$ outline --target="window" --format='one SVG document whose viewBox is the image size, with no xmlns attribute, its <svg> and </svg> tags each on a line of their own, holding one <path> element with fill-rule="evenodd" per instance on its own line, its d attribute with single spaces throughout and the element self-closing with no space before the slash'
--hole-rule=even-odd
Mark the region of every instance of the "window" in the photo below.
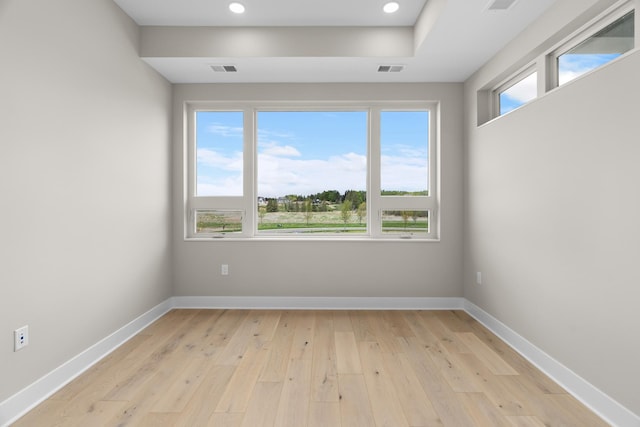
<svg viewBox="0 0 640 427">
<path fill-rule="evenodd" d="M 395 103 L 349 106 L 323 105 L 310 107 L 306 105 L 252 104 L 238 107 L 217 103 L 200 103 L 187 106 L 188 121 L 185 225 L 187 238 L 236 237 L 303 238 L 326 237 L 363 239 L 370 238 L 437 238 L 437 134 L 437 103 Z"/>
<path fill-rule="evenodd" d="M 198 111 L 196 115 L 196 196 L 242 196 L 243 192 L 243 112 Z"/>
<path fill-rule="evenodd" d="M 219 210 L 197 209 L 195 213 L 196 234 L 219 235 L 229 233 L 235 233 L 242 232 L 242 219 L 243 215 L 242 211 L 229 211 Z"/>
<path fill-rule="evenodd" d="M 561 54 L 554 55 L 556 61 L 557 85 L 562 85 L 589 71 L 597 68 L 607 63 L 634 48 L 634 11 L 631 11 L 588 37 L 577 43 L 573 42 L 568 50 L 565 48 L 561 50 Z"/>
<path fill-rule="evenodd" d="M 505 114 L 519 107 L 536 98 L 538 90 L 537 83 L 538 76 L 537 72 L 528 70 L 523 77 L 519 76 L 511 80 L 496 90 L 498 99 L 497 98 L 499 115 Z"/>
<path fill-rule="evenodd" d="M 368 129 L 368 111 L 325 111 L 257 111 L 257 196 L 264 206 L 258 206 L 258 233 L 280 234 L 301 233 L 309 234 L 338 232 L 343 233 L 366 233 L 366 221 L 363 222 L 366 205 Z"/>
<path fill-rule="evenodd" d="M 623 1 L 614 5 L 569 38 L 562 40 L 552 48 L 541 52 L 532 63 L 530 58 L 524 70 L 504 74 L 508 77 L 498 77 L 477 92 L 477 122 L 479 126 L 520 107 L 549 91 L 565 84 L 582 75 L 598 68 L 634 49 L 636 44 L 634 1 Z"/>
<path fill-rule="evenodd" d="M 401 211 L 382 211 L 382 233 L 388 233 L 399 234 L 402 236 L 406 235 L 409 236 L 414 233 L 429 233 L 429 211 L 411 210 L 413 211 L 405 210 Z"/>
<path fill-rule="evenodd" d="M 429 124 L 429 111 L 381 111 L 381 196 L 397 195 L 410 196 L 428 196 L 429 170 L 428 154 L 429 134 L 428 130 Z"/>
</svg>

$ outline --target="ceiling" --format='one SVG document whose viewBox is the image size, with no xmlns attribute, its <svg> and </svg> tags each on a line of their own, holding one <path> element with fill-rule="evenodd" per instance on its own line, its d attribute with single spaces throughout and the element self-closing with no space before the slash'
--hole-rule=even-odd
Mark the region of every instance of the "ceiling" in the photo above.
<svg viewBox="0 0 640 427">
<path fill-rule="evenodd" d="M 333 82 L 462 82 L 466 79 L 557 0 L 518 0 L 506 10 L 491 10 L 491 6 L 506 0 L 397 0 L 401 8 L 394 15 L 382 12 L 383 0 L 239 0 L 247 7 L 243 15 L 232 14 L 228 8 L 229 0 L 114 0 L 141 28 L 141 58 L 174 83 Z M 379 65 L 404 65 L 402 72 L 382 73 L 377 72 Z M 237 72 L 213 72 L 211 65 L 235 65 Z"/>
</svg>

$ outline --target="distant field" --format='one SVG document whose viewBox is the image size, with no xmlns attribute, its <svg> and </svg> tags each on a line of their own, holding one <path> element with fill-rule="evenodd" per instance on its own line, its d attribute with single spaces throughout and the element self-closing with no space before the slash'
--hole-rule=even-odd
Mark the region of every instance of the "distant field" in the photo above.
<svg viewBox="0 0 640 427">
<path fill-rule="evenodd" d="M 344 231 L 366 233 L 366 221 L 364 217 L 361 223 L 354 211 L 345 224 L 340 211 L 313 212 L 308 221 L 304 212 L 277 212 L 265 213 L 262 217 L 258 216 L 258 231 L 278 231 L 276 230 L 289 231 L 298 230 L 303 233 Z M 221 216 L 211 214 L 203 214 L 198 217 L 197 228 L 199 233 L 225 233 L 241 231 L 241 218 L 225 217 L 223 220 Z M 401 216 L 384 216 L 382 223 L 383 231 L 398 232 L 405 230 L 413 232 L 426 232 L 428 227 L 428 220 L 424 217 L 414 220 L 410 218 L 405 222 Z"/>
</svg>

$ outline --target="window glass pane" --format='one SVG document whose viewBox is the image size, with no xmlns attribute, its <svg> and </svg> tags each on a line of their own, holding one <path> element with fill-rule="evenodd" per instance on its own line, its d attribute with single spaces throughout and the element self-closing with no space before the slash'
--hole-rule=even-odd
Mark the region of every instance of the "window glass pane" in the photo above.
<svg viewBox="0 0 640 427">
<path fill-rule="evenodd" d="M 622 54 L 634 48 L 634 13 L 633 11 L 614 22 L 557 58 L 558 74 L 558 84 L 561 85 L 616 58 Z"/>
<path fill-rule="evenodd" d="M 210 210 L 196 210 L 195 214 L 196 234 L 215 234 L 241 232 L 242 230 L 242 219 L 243 215 L 242 211 Z"/>
<path fill-rule="evenodd" d="M 383 111 L 381 115 L 381 133 L 380 137 L 381 151 L 381 195 L 418 195 L 423 196 L 428 195 L 429 177 L 428 161 L 429 141 L 429 111 Z"/>
<path fill-rule="evenodd" d="M 362 233 L 366 231 L 366 204 L 368 119 L 366 111 L 262 111 L 257 113 L 258 155 L 257 179 L 258 191 L 258 231 L 268 233 L 310 233 L 353 232 Z"/>
<path fill-rule="evenodd" d="M 514 84 L 499 94 L 499 114 L 502 115 L 519 107 L 537 97 L 537 72 L 533 72 L 533 73 Z"/>
<path fill-rule="evenodd" d="M 243 112 L 228 112 L 198 111 L 196 117 L 196 196 L 243 196 Z"/>
<path fill-rule="evenodd" d="M 406 234 L 410 235 L 411 234 L 428 233 L 429 229 L 428 210 L 406 210 L 398 211 L 386 210 L 382 212 L 382 232 L 385 233 Z"/>
</svg>

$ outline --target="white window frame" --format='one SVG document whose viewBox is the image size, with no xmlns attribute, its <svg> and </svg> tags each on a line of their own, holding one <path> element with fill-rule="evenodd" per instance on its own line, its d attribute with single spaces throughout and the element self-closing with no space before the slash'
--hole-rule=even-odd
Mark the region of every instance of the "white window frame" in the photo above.
<svg viewBox="0 0 640 427">
<path fill-rule="evenodd" d="M 387 240 L 438 241 L 440 232 L 439 209 L 440 187 L 439 181 L 440 175 L 439 149 L 440 143 L 440 107 L 438 102 L 428 101 L 421 102 L 407 101 L 367 103 L 317 102 L 257 102 L 238 103 L 210 102 L 185 102 L 184 171 L 184 208 L 185 240 L 210 240 L 215 237 L 230 240 L 259 239 L 268 240 L 315 240 L 319 239 L 340 240 Z M 303 234 L 297 235 L 287 234 L 279 235 L 258 233 L 257 154 L 257 113 L 265 111 L 367 111 L 369 120 L 367 150 L 367 233 L 345 236 L 332 233 L 316 235 Z M 380 120 L 382 111 L 429 111 L 429 140 L 428 144 L 429 174 L 428 196 L 381 196 L 381 167 Z M 243 112 L 244 127 L 243 160 L 243 195 L 235 197 L 223 196 L 196 196 L 196 115 L 197 111 Z M 196 233 L 195 213 L 197 209 L 231 210 L 243 212 L 242 232 L 208 234 Z M 405 233 L 382 233 L 382 211 L 429 210 L 429 232 Z"/>
<path fill-rule="evenodd" d="M 501 107 L 500 102 L 500 95 L 504 92 L 511 88 L 535 73 L 539 73 L 538 67 L 536 63 L 530 63 L 518 72 L 510 76 L 509 78 L 502 82 L 492 90 L 492 100 L 491 104 L 493 109 L 492 114 L 493 117 L 499 117 L 512 111 L 514 111 L 534 100 L 540 95 L 540 90 L 539 86 L 540 82 L 539 74 L 537 78 L 536 97 L 526 102 L 506 113 L 502 114 L 500 112 Z"/>
<path fill-rule="evenodd" d="M 201 237 L 206 238 L 214 237 L 218 238 L 230 236 L 241 238 L 251 237 L 251 232 L 247 218 L 251 216 L 252 209 L 254 205 L 249 203 L 247 195 L 251 193 L 254 180 L 253 174 L 254 144 L 254 136 L 251 131 L 255 125 L 254 117 L 251 110 L 245 106 L 229 104 L 217 107 L 199 103 L 188 103 L 186 107 L 186 139 L 185 150 L 186 192 L 185 233 L 186 238 L 192 238 Z M 196 150 L 196 114 L 199 111 L 243 112 L 243 196 L 196 196 L 197 155 Z M 242 211 L 242 231 L 231 234 L 212 234 L 196 233 L 195 212 L 199 209 L 206 209 L 226 211 Z"/>
<path fill-rule="evenodd" d="M 370 153 L 368 157 L 368 166 L 371 177 L 367 194 L 367 213 L 370 217 L 369 222 L 371 236 L 378 239 L 393 238 L 414 238 L 414 235 L 408 234 L 382 233 L 382 211 L 394 211 L 427 210 L 428 214 L 429 228 L 427 233 L 422 233 L 426 239 L 435 239 L 438 235 L 438 197 L 439 193 L 438 182 L 439 175 L 437 162 L 438 156 L 439 138 L 437 128 L 439 114 L 438 105 L 432 104 L 430 108 L 423 105 L 421 109 L 416 106 L 406 105 L 401 106 L 391 104 L 387 106 L 377 106 L 371 108 Z M 424 111 L 429 110 L 429 134 L 428 150 L 429 166 L 428 170 L 429 176 L 428 196 L 383 196 L 381 185 L 381 113 L 388 111 Z"/>
<path fill-rule="evenodd" d="M 636 20 L 640 0 L 623 0 L 616 3 L 583 25 L 569 36 L 563 38 L 549 48 L 541 49 L 540 54 L 533 60 L 529 59 L 524 67 L 518 67 L 516 72 L 505 72 L 508 77 L 498 77 L 477 92 L 477 100 L 478 110 L 477 127 L 509 114 L 500 114 L 499 94 L 528 76 L 532 72 L 538 72 L 537 85 L 537 97 L 517 108 L 518 109 L 543 96 L 547 93 L 559 89 L 558 80 L 558 57 L 564 54 L 628 13 L 634 11 L 634 48 L 624 53 L 617 58 L 582 74 L 571 81 L 565 82 L 568 84 L 594 72 L 638 50 L 640 42 L 640 26 Z"/>
<path fill-rule="evenodd" d="M 550 90 L 556 88 L 560 87 L 559 81 L 558 58 L 563 55 L 627 14 L 634 11 L 634 20 L 635 22 L 635 1 L 627 1 L 613 6 L 605 12 L 594 19 L 581 28 L 578 32 L 564 41 L 547 55 L 547 86 Z M 634 48 L 621 54 L 621 57 L 637 48 L 638 35 L 637 24 L 638 23 L 634 22 L 635 31 L 634 38 Z M 590 70 L 575 78 L 578 78 L 587 75 L 599 69 L 613 61 L 608 62 Z M 574 80 L 573 79 L 565 84 Z"/>
</svg>

